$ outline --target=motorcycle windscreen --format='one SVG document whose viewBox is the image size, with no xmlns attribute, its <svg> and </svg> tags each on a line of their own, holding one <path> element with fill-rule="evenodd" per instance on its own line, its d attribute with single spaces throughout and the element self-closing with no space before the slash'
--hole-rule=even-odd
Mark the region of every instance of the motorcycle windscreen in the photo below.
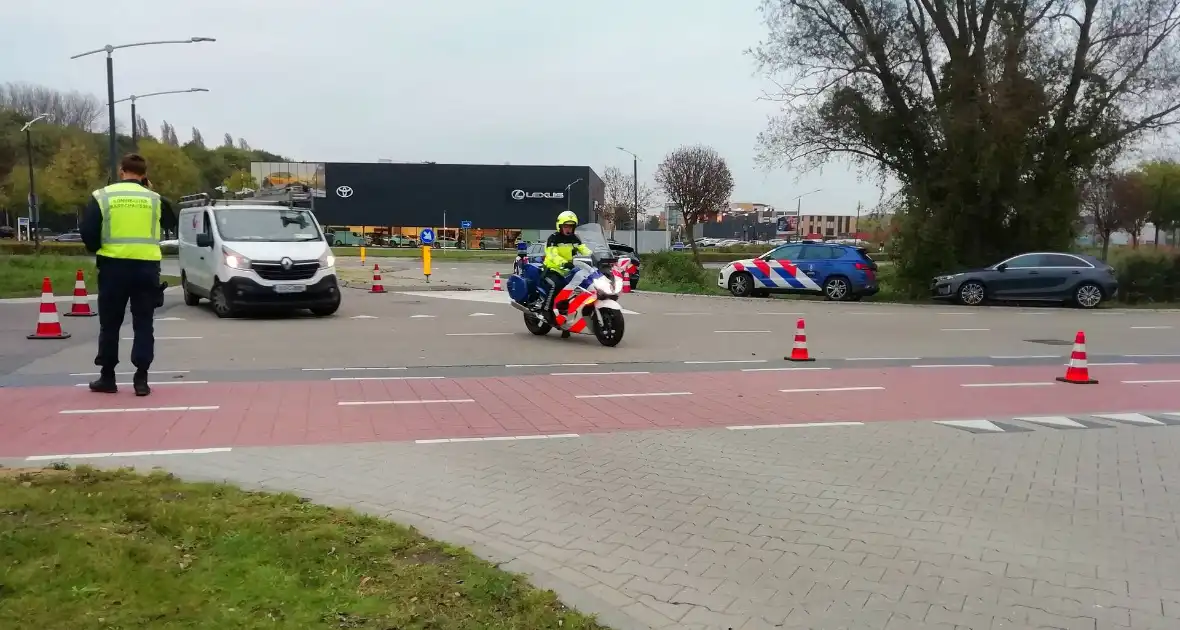
<svg viewBox="0 0 1180 630">
<path fill-rule="evenodd" d="M 575 232 L 584 244 L 591 250 L 593 259 L 598 260 L 608 260 L 613 258 L 614 256 L 608 244 L 607 238 L 602 226 L 596 223 L 580 224 L 575 230 Z"/>
</svg>

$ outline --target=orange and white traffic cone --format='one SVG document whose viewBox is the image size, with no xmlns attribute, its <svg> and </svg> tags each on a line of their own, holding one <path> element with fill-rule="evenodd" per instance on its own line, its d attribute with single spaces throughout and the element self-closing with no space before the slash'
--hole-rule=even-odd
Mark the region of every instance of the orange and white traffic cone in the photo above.
<svg viewBox="0 0 1180 630">
<path fill-rule="evenodd" d="M 27 336 L 28 339 L 65 339 L 70 338 L 70 334 L 63 331 L 59 320 L 51 282 L 49 278 L 44 277 L 38 321 L 35 333 Z"/>
<path fill-rule="evenodd" d="M 1085 336 L 1084 331 L 1077 331 L 1074 344 L 1069 363 L 1064 377 L 1057 377 L 1056 381 L 1074 384 L 1095 384 L 1099 382 L 1090 378 L 1088 368 Z"/>
<path fill-rule="evenodd" d="M 502 291 L 502 289 L 500 273 L 497 271 L 494 275 L 494 279 L 492 291 Z"/>
<path fill-rule="evenodd" d="M 809 355 L 807 344 L 804 319 L 800 318 L 797 322 L 797 328 L 794 340 L 794 344 L 790 355 L 783 358 L 786 360 L 796 362 L 800 362 L 815 361 Z"/>
<path fill-rule="evenodd" d="M 92 317 L 98 314 L 91 308 L 85 283 L 83 270 L 79 269 L 77 272 L 73 296 L 73 301 L 71 310 L 63 315 L 73 317 Z"/>
<path fill-rule="evenodd" d="M 383 286 L 378 264 L 374 264 L 372 285 L 370 293 L 385 293 L 386 291 Z"/>
<path fill-rule="evenodd" d="M 632 293 L 631 281 L 629 270 L 625 270 L 623 273 L 623 293 Z"/>
</svg>

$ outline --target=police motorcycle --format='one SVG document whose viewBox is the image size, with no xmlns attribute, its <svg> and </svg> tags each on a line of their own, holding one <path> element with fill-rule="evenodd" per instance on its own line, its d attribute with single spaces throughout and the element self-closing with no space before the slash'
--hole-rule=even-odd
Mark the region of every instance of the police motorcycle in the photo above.
<svg viewBox="0 0 1180 630">
<path fill-rule="evenodd" d="M 623 290 L 623 278 L 614 272 L 621 263 L 614 258 L 601 227 L 596 224 L 582 224 L 574 231 L 591 251 L 591 256 L 576 256 L 563 288 L 559 289 L 554 304 L 553 320 L 565 338 L 569 334 L 593 334 L 603 346 L 612 347 L 621 342 L 624 332 L 624 317 L 617 298 Z M 520 272 L 508 277 L 507 287 L 512 306 L 524 313 L 524 324 L 531 333 L 540 336 L 548 334 L 553 327 L 542 314 L 547 288 L 541 281 L 543 270 L 542 264 L 522 261 Z"/>
</svg>

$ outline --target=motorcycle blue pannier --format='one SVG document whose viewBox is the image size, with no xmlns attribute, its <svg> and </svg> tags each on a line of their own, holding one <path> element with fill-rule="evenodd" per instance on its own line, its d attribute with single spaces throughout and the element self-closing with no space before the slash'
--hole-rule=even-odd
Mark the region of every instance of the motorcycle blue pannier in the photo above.
<svg viewBox="0 0 1180 630">
<path fill-rule="evenodd" d="M 510 298 L 519 303 L 527 303 L 529 296 L 529 284 L 524 277 L 517 275 L 510 275 L 507 279 L 507 288 Z"/>
</svg>

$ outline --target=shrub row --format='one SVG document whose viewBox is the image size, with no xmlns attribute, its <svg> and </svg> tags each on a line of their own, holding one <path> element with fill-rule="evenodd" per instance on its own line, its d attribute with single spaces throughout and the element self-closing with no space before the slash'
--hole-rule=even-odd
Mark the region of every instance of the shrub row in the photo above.
<svg viewBox="0 0 1180 630">
<path fill-rule="evenodd" d="M 1180 254 L 1148 251 L 1141 251 L 1121 257 L 1116 266 L 1116 272 L 1119 282 L 1119 301 L 1132 304 L 1169 303 L 1180 302 Z"/>
<path fill-rule="evenodd" d="M 67 256 L 76 255 L 87 255 L 88 253 L 82 243 L 72 242 L 42 241 L 41 246 L 41 251 Z M 35 253 L 34 243 L 27 241 L 5 240 L 0 240 L 0 253 L 13 254 L 31 254 Z"/>
</svg>

